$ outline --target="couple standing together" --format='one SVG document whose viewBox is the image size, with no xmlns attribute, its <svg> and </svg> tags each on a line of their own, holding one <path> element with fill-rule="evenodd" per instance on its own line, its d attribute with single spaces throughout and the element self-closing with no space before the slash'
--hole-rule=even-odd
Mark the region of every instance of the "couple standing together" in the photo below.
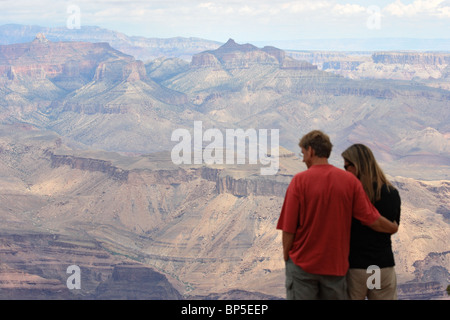
<svg viewBox="0 0 450 320">
<path fill-rule="evenodd" d="M 321 131 L 315 130 L 305 135 L 300 141 L 303 159 L 308 169 L 295 175 L 288 187 L 277 226 L 282 232 L 283 253 L 286 264 L 286 283 L 287 299 L 389 299 L 397 299 L 394 261 L 390 236 L 397 231 L 400 218 L 400 198 L 398 192 L 386 178 L 376 161 L 370 149 L 360 144 L 353 145 L 342 153 L 345 171 L 332 166 L 328 162 L 332 147 L 329 137 Z M 379 268 L 380 287 L 372 289 L 368 287 L 367 280 L 372 274 L 367 273 L 367 268 L 374 265 Z"/>
</svg>

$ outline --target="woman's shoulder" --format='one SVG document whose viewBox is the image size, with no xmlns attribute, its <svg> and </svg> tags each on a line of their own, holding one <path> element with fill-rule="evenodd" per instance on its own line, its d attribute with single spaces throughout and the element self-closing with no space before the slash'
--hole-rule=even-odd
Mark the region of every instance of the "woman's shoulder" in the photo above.
<svg viewBox="0 0 450 320">
<path fill-rule="evenodd" d="M 383 184 L 381 190 L 381 198 L 400 199 L 400 195 L 396 187 L 391 184 Z"/>
<path fill-rule="evenodd" d="M 398 194 L 398 190 L 397 189 L 394 185 L 389 183 L 389 184 L 386 183 L 382 185 L 382 192 L 394 193 Z"/>
</svg>

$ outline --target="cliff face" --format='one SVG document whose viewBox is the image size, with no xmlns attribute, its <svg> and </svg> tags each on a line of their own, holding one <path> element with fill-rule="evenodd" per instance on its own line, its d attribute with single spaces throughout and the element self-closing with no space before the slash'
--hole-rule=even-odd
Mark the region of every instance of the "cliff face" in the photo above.
<svg viewBox="0 0 450 320">
<path fill-rule="evenodd" d="M 294 58 L 304 60 L 317 66 L 321 70 L 340 75 L 352 79 L 377 79 L 416 80 L 442 79 L 442 83 L 437 86 L 448 90 L 448 85 L 445 81 L 447 75 L 448 65 L 450 65 L 450 54 L 437 52 L 397 52 L 393 51 L 387 52 L 323 52 L 319 51 L 301 52 L 294 52 L 292 51 L 287 53 Z"/>
<path fill-rule="evenodd" d="M 339 70 L 354 71 L 363 63 L 360 61 L 327 61 L 323 63 L 322 68 L 325 70 Z"/>
<path fill-rule="evenodd" d="M 190 66 L 196 68 L 196 67 L 200 68 L 204 68 L 217 67 L 221 66 L 219 61 L 213 54 L 209 53 L 201 53 L 203 54 L 198 54 L 193 56 Z"/>
<path fill-rule="evenodd" d="M 280 197 L 284 196 L 288 183 L 261 178 L 236 178 L 226 173 L 225 169 L 216 169 L 205 166 L 198 169 L 187 171 L 176 168 L 172 170 L 157 170 L 147 174 L 147 178 L 167 184 L 178 184 L 182 182 L 192 181 L 197 178 L 201 178 L 215 183 L 215 190 L 218 194 L 227 193 L 240 197 L 244 197 L 252 195 L 259 196 L 276 196 Z M 49 151 L 47 153 L 50 157 L 52 168 L 57 168 L 63 166 L 68 166 L 72 169 L 94 172 L 100 172 L 115 180 L 127 182 L 131 171 L 114 166 L 111 161 L 87 158 L 68 155 L 56 155 Z"/>
<path fill-rule="evenodd" d="M 145 67 L 142 61 L 134 61 L 126 62 L 122 60 L 114 60 L 110 61 L 106 61 L 99 63 L 95 70 L 95 73 L 93 79 L 95 81 L 130 81 L 132 82 L 142 80 L 142 81 L 147 80 L 146 72 Z"/>
<path fill-rule="evenodd" d="M 112 59 L 120 59 L 126 64 L 133 63 L 134 58 L 121 53 L 113 49 L 106 43 L 59 42 L 52 42 L 45 39 L 44 35 L 38 35 L 34 42 L 0 46 L 0 75 L 12 80 L 19 78 L 44 79 L 45 78 L 58 81 L 65 79 L 75 78 L 80 77 L 86 81 L 90 81 L 94 75 L 100 63 L 105 60 Z"/>
<path fill-rule="evenodd" d="M 373 62 L 383 64 L 398 64 L 421 65 L 446 65 L 450 64 L 450 54 L 430 53 L 396 52 L 377 52 L 372 55 Z"/>
<path fill-rule="evenodd" d="M 55 168 L 66 165 L 73 169 L 86 170 L 88 171 L 105 173 L 106 175 L 116 180 L 123 181 L 127 181 L 128 177 L 129 171 L 118 168 L 112 165 L 110 161 L 101 160 L 97 159 L 92 159 L 73 156 L 67 155 L 54 155 L 53 153 L 49 152 L 51 163 L 52 168 Z"/>
<path fill-rule="evenodd" d="M 165 276 L 148 267 L 141 265 L 131 264 L 125 264 L 115 265 L 111 276 L 108 280 L 101 283 L 97 288 L 95 294 L 95 299 L 110 300 L 118 300 L 122 299 L 131 300 L 181 300 L 183 297 L 169 282 Z M 130 288 L 124 292 L 123 287 Z"/>
<path fill-rule="evenodd" d="M 252 195 L 261 196 L 269 196 L 284 197 L 288 184 L 287 182 L 284 183 L 262 178 L 240 178 L 235 178 L 231 175 L 223 174 L 223 170 L 204 167 L 201 171 L 201 177 L 209 181 L 215 182 L 215 189 L 217 193 L 228 193 L 238 197 L 244 197 Z"/>
<path fill-rule="evenodd" d="M 399 299 L 404 300 L 419 300 L 440 299 L 445 298 L 446 293 L 443 287 L 440 282 L 434 281 L 423 283 L 419 282 L 412 282 L 398 285 L 398 295 Z"/>
</svg>

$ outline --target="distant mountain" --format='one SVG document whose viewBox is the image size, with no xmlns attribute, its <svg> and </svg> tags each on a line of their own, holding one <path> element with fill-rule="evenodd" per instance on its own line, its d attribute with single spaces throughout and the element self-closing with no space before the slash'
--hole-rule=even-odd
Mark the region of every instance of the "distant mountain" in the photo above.
<svg viewBox="0 0 450 320">
<path fill-rule="evenodd" d="M 310 70 L 316 70 L 317 67 L 308 63 L 296 60 L 286 55 L 284 51 L 274 47 L 267 46 L 261 49 L 251 44 L 237 44 L 233 39 L 229 39 L 226 43 L 217 49 L 203 52 L 195 55 L 192 60 L 191 67 L 212 67 L 221 65 L 226 69 L 235 69 L 248 68 L 254 65 L 273 65 L 285 69 Z"/>
<path fill-rule="evenodd" d="M 0 45 L 31 42 L 37 33 L 45 34 L 47 39 L 54 42 L 67 41 L 92 42 L 94 43 L 103 42 L 109 43 L 111 47 L 133 56 L 137 59 L 145 61 L 152 60 L 162 56 L 169 57 L 176 57 L 187 60 L 191 59 L 192 55 L 207 50 L 214 49 L 220 46 L 220 42 L 196 38 L 185 38 L 179 37 L 163 39 L 159 38 L 149 38 L 133 36 L 128 36 L 122 33 L 94 26 L 81 26 L 80 29 L 69 29 L 65 27 L 60 27 L 50 28 L 38 26 L 31 26 L 14 24 L 0 25 Z"/>
</svg>

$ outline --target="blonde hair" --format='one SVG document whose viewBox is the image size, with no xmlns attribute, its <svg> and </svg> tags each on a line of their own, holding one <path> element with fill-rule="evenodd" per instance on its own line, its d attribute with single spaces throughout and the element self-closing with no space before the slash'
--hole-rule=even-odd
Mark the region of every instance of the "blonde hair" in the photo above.
<svg viewBox="0 0 450 320">
<path fill-rule="evenodd" d="M 371 150 L 366 146 L 362 144 L 354 144 L 348 148 L 342 153 L 342 157 L 356 168 L 356 175 L 361 182 L 363 187 L 372 203 L 381 199 L 381 188 L 385 183 L 389 190 L 394 187 L 392 185 L 388 180 L 379 166 Z M 374 187 L 374 182 L 377 185 Z"/>
</svg>

